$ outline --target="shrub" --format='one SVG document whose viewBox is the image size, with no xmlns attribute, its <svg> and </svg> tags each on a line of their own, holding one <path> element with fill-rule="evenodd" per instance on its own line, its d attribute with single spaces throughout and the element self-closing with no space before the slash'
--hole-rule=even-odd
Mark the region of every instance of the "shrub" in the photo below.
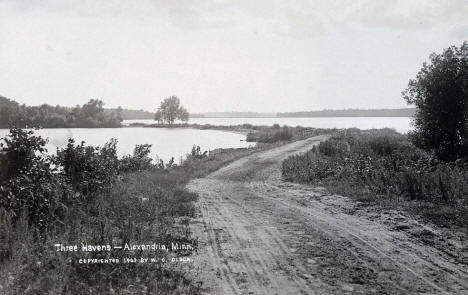
<svg viewBox="0 0 468 295">
<path fill-rule="evenodd" d="M 202 159 L 206 157 L 207 157 L 208 152 L 206 151 L 202 153 L 201 150 L 200 146 L 194 145 L 192 148 L 191 154 L 188 156 L 195 159 Z"/>
<path fill-rule="evenodd" d="M 62 172 L 74 190 L 88 196 L 101 192 L 109 188 L 118 173 L 119 163 L 116 147 L 117 141 L 113 139 L 102 147 L 85 146 L 83 141 L 80 145 L 75 145 L 74 140 L 70 138 L 66 148 L 57 151 L 57 156 L 53 158 L 56 166 L 63 167 Z"/>
<path fill-rule="evenodd" d="M 0 206 L 10 213 L 15 223 L 22 214 L 26 214 L 30 223 L 42 230 L 55 221 L 60 217 L 60 209 L 64 207 L 64 203 L 68 198 L 70 191 L 61 178 L 54 175 L 54 169 L 51 164 L 50 158 L 44 155 L 46 141 L 38 136 L 34 136 L 32 131 L 26 131 L 19 129 L 11 129 L 9 135 L 4 139 L 5 143 L 1 146 L 4 154 L 4 162 L 6 162 L 7 172 L 0 181 Z"/>
<path fill-rule="evenodd" d="M 270 128 L 263 130 L 255 132 L 252 132 L 247 135 L 246 142 L 250 142 L 273 143 L 283 141 L 287 141 L 293 138 L 293 134 L 289 129 L 288 127 L 284 127 L 282 128 Z"/>
<path fill-rule="evenodd" d="M 13 129 L 10 129 L 9 135 L 4 138 L 4 143 L 0 143 L 0 148 L 4 156 L 3 156 L 5 167 L 4 175 L 8 175 L 9 177 L 13 177 L 26 171 L 32 168 L 35 162 L 44 160 L 42 153 L 46 151 L 45 146 L 47 141 L 39 136 L 34 136 L 34 131 L 27 131 L 20 129 Z"/>
<path fill-rule="evenodd" d="M 208 158 L 194 158 L 192 163 L 200 165 L 196 168 L 187 166 L 155 169 L 150 164 L 148 145 L 136 146 L 133 156 L 127 156 L 125 161 L 116 159 L 116 141 L 111 141 L 101 148 L 89 147 L 83 144 L 75 145 L 73 140 L 53 158 L 43 154 L 45 141 L 39 137 L 34 137 L 32 132 L 13 130 L 2 147 L 2 160 L 9 164 L 10 172 L 0 182 L 0 265 L 7 275 L 0 278 L 3 294 L 45 293 L 62 294 L 75 294 L 90 293 L 103 294 L 112 293 L 199 294 L 199 286 L 185 276 L 184 272 L 174 267 L 162 264 L 79 264 L 76 260 L 80 258 L 108 258 L 139 257 L 142 252 L 128 253 L 57 253 L 51 245 L 59 243 L 79 244 L 83 242 L 102 244 L 133 242 L 142 243 L 149 239 L 166 244 L 173 242 L 191 243 L 196 249 L 197 243 L 189 228 L 189 218 L 195 214 L 193 203 L 198 196 L 184 189 L 186 182 L 202 169 Z M 169 253 L 165 251 L 160 255 L 189 255 L 191 251 L 180 253 Z M 129 167 L 137 172 L 123 173 L 122 167 Z M 82 194 L 89 198 L 82 199 Z M 123 162 L 132 164 L 125 166 Z M 197 154 L 204 155 L 198 150 Z M 143 171 L 144 167 L 151 168 Z"/>
<path fill-rule="evenodd" d="M 140 145 L 136 145 L 132 156 L 128 155 L 125 156 L 121 159 L 119 169 L 122 172 L 133 172 L 147 170 L 153 167 L 152 160 L 149 156 L 151 152 L 151 145 L 147 144 Z"/>
<path fill-rule="evenodd" d="M 436 157 L 410 144 L 405 137 L 390 130 L 377 130 L 365 131 L 347 130 L 349 131 L 336 134 L 329 139 L 304 154 L 290 157 L 282 163 L 282 175 L 286 180 L 306 183 L 325 184 L 338 193 L 367 195 L 371 199 L 379 195 L 390 196 L 402 196 L 410 200 L 449 204 L 453 208 L 462 212 L 456 214 L 468 214 L 466 209 L 468 204 L 468 167 L 463 162 L 451 163 L 439 162 Z"/>
</svg>

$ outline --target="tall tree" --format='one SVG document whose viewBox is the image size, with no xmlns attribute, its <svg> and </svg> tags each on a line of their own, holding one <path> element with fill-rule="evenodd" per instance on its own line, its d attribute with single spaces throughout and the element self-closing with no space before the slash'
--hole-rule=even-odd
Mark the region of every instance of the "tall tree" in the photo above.
<svg viewBox="0 0 468 295">
<path fill-rule="evenodd" d="M 92 118 L 96 118 L 101 114 L 102 114 L 104 110 L 103 106 L 104 104 L 101 100 L 95 99 L 90 99 L 88 103 L 84 104 L 81 109 L 81 114 L 82 112 L 83 117 Z"/>
<path fill-rule="evenodd" d="M 154 120 L 158 122 L 159 123 L 163 122 L 163 118 L 162 113 L 160 109 L 159 108 L 155 114 Z"/>
<path fill-rule="evenodd" d="M 410 134 L 413 143 L 422 148 L 435 151 L 438 157 L 444 160 L 452 160 L 462 157 L 468 157 L 468 42 L 464 42 L 460 47 L 452 46 L 446 49 L 441 54 L 431 53 L 429 62 L 424 63 L 416 78 L 409 81 L 408 88 L 402 93 L 405 100 L 410 104 L 414 104 L 417 108 L 413 123 L 415 128 Z"/>
<path fill-rule="evenodd" d="M 160 106 L 157 111 L 155 116 L 155 120 L 159 122 L 164 121 L 171 125 L 173 124 L 176 119 L 183 121 L 188 121 L 189 117 L 189 113 L 187 111 L 180 103 L 180 99 L 175 96 L 171 96 L 166 98 L 161 102 Z"/>
</svg>

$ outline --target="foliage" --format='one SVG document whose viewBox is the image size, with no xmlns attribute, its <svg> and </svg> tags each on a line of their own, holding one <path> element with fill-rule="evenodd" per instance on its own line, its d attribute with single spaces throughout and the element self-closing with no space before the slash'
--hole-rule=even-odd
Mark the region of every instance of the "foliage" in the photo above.
<svg viewBox="0 0 468 295">
<path fill-rule="evenodd" d="M 11 129 L 9 135 L 4 138 L 4 143 L 0 143 L 0 147 L 5 159 L 5 174 L 6 174 L 12 177 L 26 172 L 32 168 L 35 162 L 44 160 L 42 154 L 45 150 L 46 141 L 40 137 L 32 135 L 35 133 L 32 131 L 26 131 L 19 129 Z M 40 155 L 36 154 L 37 151 Z"/>
<path fill-rule="evenodd" d="M 27 117 L 26 106 L 21 106 L 16 102 L 7 98 L 0 96 L 0 127 L 4 128 L 14 124 L 21 126 L 26 126 Z"/>
<path fill-rule="evenodd" d="M 111 141 L 101 148 L 84 146 L 84 143 L 76 144 L 72 141 L 54 157 L 43 155 L 45 141 L 31 132 L 13 129 L 0 154 L 0 159 L 15 163 L 16 176 L 6 175 L 0 183 L 0 266 L 7 276 L 0 276 L 1 294 L 85 294 L 200 294 L 200 284 L 190 279 L 182 268 L 170 263 L 159 263 L 81 264 L 76 261 L 81 258 L 108 258 L 141 257 L 141 251 L 129 252 L 56 252 L 53 246 L 56 242 L 79 245 L 83 242 L 96 245 L 129 243 L 142 244 L 149 241 L 164 244 L 181 242 L 193 245 L 197 250 L 197 241 L 190 229 L 190 220 L 195 214 L 194 202 L 198 196 L 185 190 L 185 185 L 190 179 L 207 174 L 231 161 L 254 151 L 245 149 L 210 156 L 196 145 L 180 165 L 159 163 L 155 165 L 151 163 L 149 145 L 136 146 L 132 156 L 128 155 L 119 160 L 116 156 L 115 141 Z M 190 255 L 192 251 L 178 252 L 163 252 L 154 256 L 169 258 Z M 14 153 L 26 155 L 24 159 Z"/>
<path fill-rule="evenodd" d="M 44 155 L 46 141 L 40 137 L 33 136 L 33 131 L 24 131 L 20 129 L 11 129 L 9 135 L 5 139 L 1 150 L 5 172 L 0 180 L 0 207 L 5 209 L 10 212 L 15 222 L 24 212 L 28 217 L 28 219 L 31 224 L 41 229 L 58 219 L 59 209 L 63 204 L 62 194 L 68 193 L 68 188 L 62 184 L 59 177 L 54 177 L 54 169 L 52 168 L 50 159 Z"/>
<path fill-rule="evenodd" d="M 286 180 L 307 183 L 322 184 L 339 193 L 360 195 L 374 200 L 379 196 L 394 198 L 400 197 L 419 202 L 425 201 L 435 204 L 445 204 L 460 212 L 453 216 L 468 216 L 468 165 L 462 162 L 452 163 L 441 162 L 434 156 L 412 145 L 404 136 L 390 130 L 384 130 L 360 131 L 356 129 L 349 129 L 332 137 L 304 154 L 290 157 L 282 163 L 282 175 Z"/>
<path fill-rule="evenodd" d="M 83 255 L 75 253 L 56 253 L 52 244 L 63 242 L 80 245 L 83 241 L 91 244 L 126 243 L 143 243 L 149 240 L 160 243 L 182 242 L 192 244 L 196 249 L 197 243 L 189 229 L 189 218 L 194 215 L 193 203 L 198 195 L 185 191 L 184 186 L 193 174 L 187 167 L 153 165 L 149 156 L 150 145 L 136 145 L 133 156 L 128 155 L 119 160 L 116 155 L 116 141 L 112 140 L 102 147 L 90 147 L 70 141 L 66 148 L 57 151 L 56 157 L 44 155 L 46 141 L 33 135 L 32 131 L 12 129 L 3 146 L 0 155 L 3 163 L 7 164 L 9 171 L 0 182 L 0 264 L 9 277 L 0 276 L 1 294 L 48 293 L 72 294 L 91 293 L 112 293 L 125 294 L 129 292 L 167 294 L 176 293 L 199 294 L 199 287 L 181 271 L 168 264 L 155 263 L 149 264 L 80 264 L 76 262 Z M 139 257 L 141 252 L 131 253 L 124 252 L 118 253 L 87 253 L 84 258 L 108 258 Z M 164 251 L 161 257 L 170 256 L 189 255 L 190 251 L 182 253 L 168 253 Z"/>
<path fill-rule="evenodd" d="M 201 150 L 200 146 L 194 145 L 192 148 L 191 154 L 189 155 L 191 158 L 200 159 L 207 157 L 208 152 L 206 151 L 202 153 Z"/>
<path fill-rule="evenodd" d="M 53 158 L 54 164 L 62 168 L 62 172 L 74 190 L 86 196 L 92 196 L 105 190 L 109 189 L 118 172 L 119 164 L 116 147 L 117 141 L 113 139 L 102 147 L 85 146 L 83 141 L 80 145 L 75 145 L 74 139 L 69 139 L 67 147 L 61 150 L 57 150 L 57 156 Z"/>
<path fill-rule="evenodd" d="M 271 143 L 290 140 L 293 136 L 293 134 L 288 127 L 279 128 L 279 124 L 277 128 L 277 126 L 263 130 L 249 133 L 246 140 L 249 142 L 254 142 Z"/>
<path fill-rule="evenodd" d="M 74 127 L 96 128 L 97 127 L 119 127 L 122 120 L 119 112 L 111 112 L 110 114 L 106 114 L 103 107 L 104 103 L 100 100 L 91 99 L 88 103 L 84 104 L 82 107 L 76 106 L 71 112 L 67 114 L 67 119 L 66 121 L 69 126 Z"/>
<path fill-rule="evenodd" d="M 187 111 L 180 103 L 180 99 L 175 96 L 171 96 L 164 99 L 161 103 L 155 115 L 155 120 L 159 122 L 166 122 L 171 125 L 173 124 L 176 119 L 178 119 L 184 122 L 188 121 L 189 117 L 189 113 Z"/>
<path fill-rule="evenodd" d="M 271 143 L 282 142 L 292 140 L 297 140 L 319 135 L 322 134 L 329 134 L 335 131 L 334 129 L 326 129 L 303 127 L 299 126 L 293 127 L 289 127 L 285 125 L 281 128 L 278 123 L 271 126 L 253 126 L 249 124 L 245 124 L 240 127 L 251 130 L 247 135 L 246 141 L 249 142 L 267 143 Z"/>
<path fill-rule="evenodd" d="M 4 128 L 15 127 L 19 128 L 34 127 L 55 128 L 64 127 L 84 127 L 88 128 L 105 127 L 120 127 L 121 117 L 121 109 L 117 109 L 109 112 L 104 112 L 103 101 L 92 99 L 87 103 L 82 106 L 77 106 L 73 108 L 62 107 L 58 105 L 56 107 L 45 104 L 36 107 L 32 106 L 20 105 L 14 101 L 0 96 L 0 128 Z"/>
<path fill-rule="evenodd" d="M 409 81 L 408 87 L 403 93 L 404 98 L 408 103 L 413 104 L 417 107 L 414 122 L 415 130 L 411 135 L 412 142 L 417 146 L 427 150 L 434 150 L 439 158 L 445 160 L 454 160 L 458 158 L 468 158 L 468 42 L 464 42 L 460 47 L 453 46 L 446 49 L 440 54 L 432 53 L 428 63 L 424 63 L 416 78 Z"/>
<path fill-rule="evenodd" d="M 140 145 L 136 145 L 132 156 L 128 155 L 123 157 L 120 162 L 119 170 L 123 172 L 133 172 L 147 170 L 152 167 L 152 160 L 149 156 L 151 151 L 151 145 L 147 144 Z"/>
<path fill-rule="evenodd" d="M 142 109 L 138 110 L 126 109 L 119 106 L 118 108 L 114 109 L 105 109 L 105 112 L 111 114 L 109 113 L 115 112 L 116 114 L 120 114 L 121 118 L 124 120 L 150 120 L 154 119 L 155 113 L 143 110 Z"/>
</svg>

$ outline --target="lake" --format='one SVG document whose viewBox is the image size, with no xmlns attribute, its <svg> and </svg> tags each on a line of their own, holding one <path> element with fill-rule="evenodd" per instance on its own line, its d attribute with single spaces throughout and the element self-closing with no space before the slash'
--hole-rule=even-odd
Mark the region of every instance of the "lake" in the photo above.
<svg viewBox="0 0 468 295">
<path fill-rule="evenodd" d="M 193 124 L 205 124 L 229 126 L 230 125 L 240 125 L 246 123 L 254 125 L 271 125 L 276 124 L 292 126 L 297 126 L 321 128 L 350 128 L 355 127 L 361 129 L 384 128 L 386 127 L 394 129 L 401 133 L 407 133 L 411 128 L 411 118 L 405 117 L 316 117 L 312 118 L 190 118 L 188 123 Z M 125 120 L 123 124 L 140 123 L 152 124 L 157 123 L 153 120 Z"/>
<path fill-rule="evenodd" d="M 49 139 L 47 148 L 50 153 L 55 153 L 57 148 L 62 148 L 66 146 L 69 138 L 74 138 L 76 143 L 83 141 L 88 145 L 97 146 L 101 146 L 112 138 L 118 139 L 118 152 L 120 156 L 133 153 L 133 150 L 136 144 L 152 144 L 152 157 L 154 160 L 157 156 L 167 162 L 173 156 L 178 164 L 181 157 L 183 157 L 190 152 L 194 144 L 199 145 L 202 151 L 211 150 L 219 148 L 240 148 L 255 145 L 244 141 L 246 136 L 230 132 L 212 130 L 182 129 L 152 128 L 143 128 L 105 128 L 97 129 L 77 128 L 69 129 L 65 128 L 49 129 L 43 129 L 35 131 L 36 134 Z M 10 132 L 6 129 L 0 129 L 0 139 Z"/>
<path fill-rule="evenodd" d="M 88 145 L 101 146 L 112 138 L 118 139 L 118 152 L 120 156 L 132 153 L 136 144 L 152 144 L 152 158 L 157 156 L 167 162 L 172 156 L 177 161 L 191 151 L 193 144 L 199 145 L 202 151 L 220 148 L 238 148 L 247 147 L 254 144 L 245 142 L 245 136 L 230 132 L 214 130 L 201 130 L 185 128 L 181 129 L 129 127 L 130 128 L 104 128 L 98 129 L 76 128 L 71 129 L 63 128 L 39 130 L 35 133 L 49 139 L 47 150 L 54 153 L 56 149 L 65 147 L 69 138 L 74 138 L 76 143 L 83 141 Z M 410 118 L 400 117 L 333 117 L 331 118 L 191 118 L 189 123 L 220 125 L 237 125 L 248 123 L 255 125 L 272 125 L 276 123 L 281 125 L 323 128 L 347 128 L 356 127 L 361 129 L 380 128 L 388 127 L 393 128 L 402 133 L 410 131 Z M 152 120 L 125 120 L 124 125 L 137 122 L 150 124 L 155 122 Z M 0 139 L 8 133 L 8 129 L 0 129 Z"/>
</svg>

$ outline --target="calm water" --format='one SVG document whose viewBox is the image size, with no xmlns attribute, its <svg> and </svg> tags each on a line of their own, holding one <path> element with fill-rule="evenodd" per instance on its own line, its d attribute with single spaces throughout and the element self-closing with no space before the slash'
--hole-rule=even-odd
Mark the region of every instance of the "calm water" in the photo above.
<svg viewBox="0 0 468 295">
<path fill-rule="evenodd" d="M 57 129 L 42 129 L 35 132 L 45 138 L 49 138 L 49 142 L 47 148 L 49 152 L 54 153 L 57 147 L 61 148 L 66 146 L 69 138 L 74 138 L 76 143 L 83 141 L 88 145 L 101 146 L 112 138 L 118 139 L 118 149 L 119 155 L 131 154 L 136 144 L 152 144 L 152 157 L 156 159 L 156 155 L 167 163 L 173 156 L 177 163 L 183 157 L 190 152 L 194 144 L 199 145 L 202 151 L 220 148 L 234 148 L 247 147 L 253 143 L 244 142 L 245 136 L 233 133 L 213 130 L 179 129 L 153 128 L 112 128 L 94 129 L 76 128 L 72 129 L 61 128 Z M 0 138 L 4 137 L 9 131 L 5 129 L 0 129 Z"/>
<path fill-rule="evenodd" d="M 81 128 L 69 129 L 64 128 L 54 129 L 44 129 L 36 131 L 37 134 L 49 139 L 47 149 L 51 152 L 55 152 L 56 148 L 62 148 L 66 146 L 69 138 L 74 138 L 77 143 L 85 141 L 87 145 L 101 146 L 112 138 L 117 138 L 119 155 L 131 154 L 136 144 L 152 144 L 152 158 L 158 157 L 167 161 L 173 156 L 177 161 L 191 151 L 193 144 L 199 145 L 203 151 L 219 148 L 234 148 L 247 147 L 253 143 L 244 142 L 245 136 L 229 132 L 213 130 L 179 129 L 153 128 L 136 128 L 114 128 L 92 129 Z M 247 123 L 255 125 L 272 125 L 276 123 L 281 125 L 323 128 L 345 128 L 356 127 L 362 129 L 381 128 L 388 127 L 393 128 L 402 133 L 406 133 L 411 129 L 410 118 L 400 117 L 337 117 L 335 118 L 196 118 L 190 119 L 189 123 L 220 125 L 237 125 Z M 128 120 L 123 123 L 128 124 L 136 122 L 147 123 L 154 123 L 154 120 Z M 0 139 L 8 133 L 8 129 L 0 129 Z"/>
<path fill-rule="evenodd" d="M 385 128 L 386 127 L 393 128 L 401 133 L 407 133 L 411 128 L 410 122 L 412 118 L 404 117 L 331 117 L 327 118 L 190 118 L 189 123 L 221 125 L 238 125 L 248 123 L 255 125 L 272 125 L 276 123 L 281 125 L 310 127 L 321 128 L 349 128 L 356 127 L 360 129 Z M 125 120 L 124 124 L 136 123 L 137 122 L 151 124 L 156 122 L 152 120 Z"/>
</svg>

